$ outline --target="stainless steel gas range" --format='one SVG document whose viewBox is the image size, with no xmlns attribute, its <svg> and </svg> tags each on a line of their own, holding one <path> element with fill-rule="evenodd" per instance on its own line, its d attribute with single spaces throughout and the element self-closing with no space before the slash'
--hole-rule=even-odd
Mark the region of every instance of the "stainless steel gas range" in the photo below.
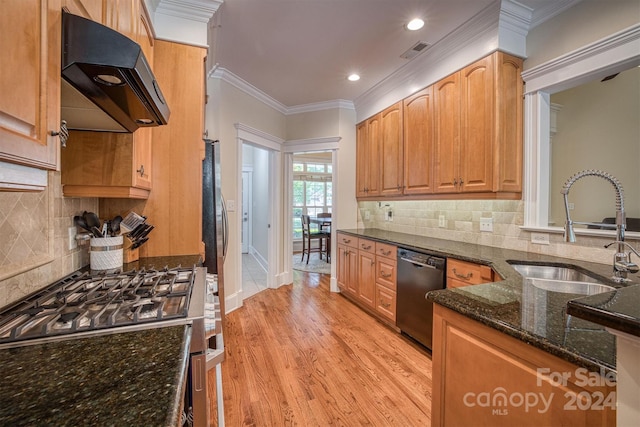
<svg viewBox="0 0 640 427">
<path fill-rule="evenodd" d="M 134 270 L 126 272 L 105 274 L 88 272 L 76 272 L 5 308 L 0 313 L 0 349 L 39 344 L 53 340 L 80 339 L 84 337 L 175 325 L 191 325 L 190 356 L 184 402 L 183 420 L 186 425 L 209 426 L 209 408 L 207 380 L 209 369 L 218 368 L 217 378 L 219 383 L 219 364 L 224 358 L 224 347 L 216 275 L 206 274 L 206 268 L 185 268 L 180 267 L 171 269 Z M 222 413 L 221 384 L 218 384 L 218 411 Z"/>
</svg>

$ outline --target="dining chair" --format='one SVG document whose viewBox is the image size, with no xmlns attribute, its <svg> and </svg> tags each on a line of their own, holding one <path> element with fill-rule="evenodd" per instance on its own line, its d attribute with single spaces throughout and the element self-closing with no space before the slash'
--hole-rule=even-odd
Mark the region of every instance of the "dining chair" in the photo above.
<svg viewBox="0 0 640 427">
<path fill-rule="evenodd" d="M 309 215 L 301 215 L 303 239 L 303 249 L 301 262 L 304 261 L 305 253 L 307 256 L 307 265 L 309 262 L 311 252 L 318 252 L 321 260 L 322 258 L 322 253 L 326 251 L 323 248 L 323 242 L 328 248 L 330 245 L 330 234 L 320 230 L 316 231 L 311 231 L 311 224 Z M 312 248 L 312 241 L 319 240 L 319 248 Z M 327 251 L 327 261 L 329 256 Z"/>
<path fill-rule="evenodd" d="M 330 218 L 332 217 L 332 213 L 322 212 L 316 215 L 317 218 Z M 330 229 L 331 225 L 329 224 L 321 224 L 320 226 L 320 230 L 323 231 L 330 232 Z"/>
</svg>

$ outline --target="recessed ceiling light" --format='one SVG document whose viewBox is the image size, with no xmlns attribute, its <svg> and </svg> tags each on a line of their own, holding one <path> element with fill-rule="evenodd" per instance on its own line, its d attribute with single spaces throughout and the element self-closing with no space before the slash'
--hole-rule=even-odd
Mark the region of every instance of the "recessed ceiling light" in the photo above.
<svg viewBox="0 0 640 427">
<path fill-rule="evenodd" d="M 359 80 L 360 78 L 361 77 L 357 74 L 355 73 L 348 75 L 348 80 L 354 82 Z"/>
<path fill-rule="evenodd" d="M 421 19 L 417 18 L 412 20 L 406 25 L 406 29 L 414 31 L 419 29 L 423 27 L 425 22 Z"/>
</svg>

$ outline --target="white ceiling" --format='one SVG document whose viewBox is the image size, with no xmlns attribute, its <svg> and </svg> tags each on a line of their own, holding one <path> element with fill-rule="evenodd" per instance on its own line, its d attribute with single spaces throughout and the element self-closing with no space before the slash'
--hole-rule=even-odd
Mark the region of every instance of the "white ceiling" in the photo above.
<svg viewBox="0 0 640 427">
<path fill-rule="evenodd" d="M 214 16 L 215 60 L 219 67 L 229 71 L 287 107 L 341 99 L 352 101 L 408 63 L 401 55 L 419 41 L 433 45 L 496 0 L 225 0 Z M 536 10 L 558 9 L 558 5 L 577 2 L 575 0 L 518 0 L 521 4 Z M 407 31 L 403 25 L 413 17 L 420 17 L 427 23 L 420 31 Z M 361 81 L 349 82 L 346 78 L 350 72 L 360 73 Z"/>
</svg>

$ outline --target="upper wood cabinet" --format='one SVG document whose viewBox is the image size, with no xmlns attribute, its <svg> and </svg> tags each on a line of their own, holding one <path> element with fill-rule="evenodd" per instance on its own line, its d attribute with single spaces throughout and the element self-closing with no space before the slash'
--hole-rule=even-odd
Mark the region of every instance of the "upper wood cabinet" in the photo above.
<svg viewBox="0 0 640 427">
<path fill-rule="evenodd" d="M 370 121 L 378 118 L 380 125 L 380 192 L 357 192 L 357 197 L 381 197 L 428 196 L 428 198 L 520 198 L 522 189 L 522 81 L 521 76 L 522 60 L 500 52 L 495 52 L 434 84 L 394 105 L 359 125 L 358 141 L 361 135 L 360 128 L 366 122 L 367 141 L 372 141 Z M 361 160 L 357 165 L 357 176 L 362 176 L 360 168 L 365 162 Z M 394 126 L 400 122 L 399 137 Z M 368 170 L 368 182 L 375 181 Z"/>
<path fill-rule="evenodd" d="M 90 19 L 97 22 L 103 23 L 103 2 L 94 0 L 62 0 L 62 7 L 70 13 Z"/>
<path fill-rule="evenodd" d="M 138 138 L 138 133 L 116 133 L 81 131 L 71 131 L 66 147 L 62 149 L 62 168 L 61 178 L 64 196 L 71 197 L 137 198 L 135 199 L 147 199 L 151 188 L 151 160 L 150 139 Z"/>
<path fill-rule="evenodd" d="M 61 5 L 60 0 L 43 1 L 39 0 L 8 0 L 2 2 L 2 12 L 0 16 L 0 46 L 4 53 L 0 76 L 0 152 L 0 161 L 24 165 L 40 169 L 55 170 L 59 165 L 59 138 L 50 134 L 59 130 L 60 99 L 61 33 Z M 0 186 L 23 190 L 44 188 L 30 188 L 19 182 L 2 182 Z"/>
<path fill-rule="evenodd" d="M 403 168 L 404 194 L 428 194 L 433 192 L 433 133 L 434 129 L 433 98 L 433 88 L 431 86 L 403 100 L 403 106 L 404 124 L 403 128 L 404 134 L 404 161 Z"/>
<path fill-rule="evenodd" d="M 147 199 L 152 187 L 152 128 L 140 128 L 133 133 L 116 133 L 72 131 L 66 148 L 62 149 L 62 174 L 63 194 L 68 197 L 91 197 Z M 101 11 L 104 24 L 120 32 L 140 44 L 142 50 L 149 64 L 153 67 L 154 47 L 154 37 L 147 12 L 141 0 L 105 0 Z M 91 5 L 98 3 L 76 0 L 64 0 L 74 6 L 80 12 L 82 4 Z M 93 15 L 98 16 L 96 7 Z"/>
<path fill-rule="evenodd" d="M 358 197 L 367 197 L 380 195 L 380 144 L 381 120 L 381 114 L 377 114 L 359 125 L 357 129 L 356 156 L 357 174 L 356 191 Z"/>
<path fill-rule="evenodd" d="M 386 196 L 401 195 L 403 190 L 403 113 L 402 102 L 399 102 L 384 110 L 380 115 L 380 119 L 381 127 L 379 145 L 380 149 L 380 166 L 378 174 L 381 174 L 380 187 L 380 194 Z"/>
</svg>

